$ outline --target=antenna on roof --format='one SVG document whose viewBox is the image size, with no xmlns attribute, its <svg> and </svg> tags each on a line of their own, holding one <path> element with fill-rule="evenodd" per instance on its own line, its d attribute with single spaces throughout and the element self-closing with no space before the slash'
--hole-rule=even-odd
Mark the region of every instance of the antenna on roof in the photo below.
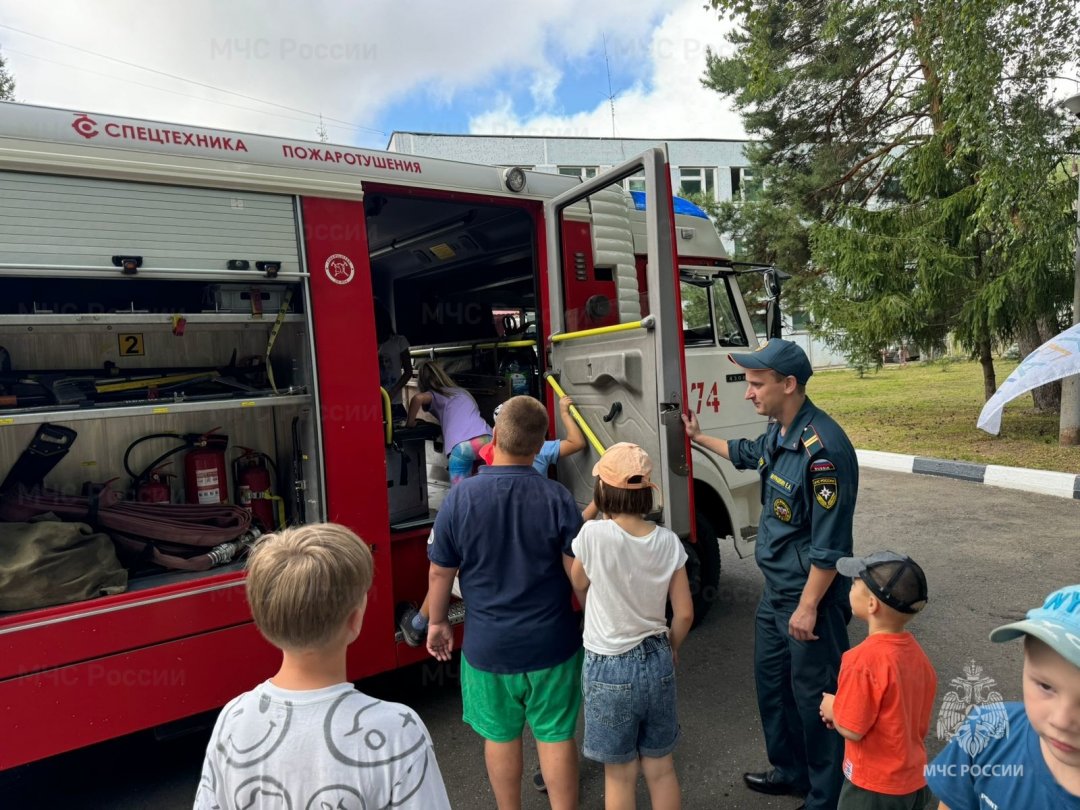
<svg viewBox="0 0 1080 810">
<path fill-rule="evenodd" d="M 324 143 L 328 142 L 328 132 L 321 113 L 319 115 L 319 121 L 316 130 L 317 135 L 320 142 Z"/>
<path fill-rule="evenodd" d="M 612 127 L 612 137 L 616 138 L 614 95 L 612 91 L 610 67 L 608 57 L 606 43 L 606 34 L 602 34 L 603 42 L 605 63 L 605 67 L 607 76 L 608 90 L 608 97 L 610 108 Z"/>
</svg>

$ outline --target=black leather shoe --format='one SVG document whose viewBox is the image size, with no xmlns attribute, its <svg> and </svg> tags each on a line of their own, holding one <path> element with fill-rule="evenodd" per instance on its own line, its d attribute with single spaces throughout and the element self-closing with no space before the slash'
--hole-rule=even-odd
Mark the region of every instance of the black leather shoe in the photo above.
<svg viewBox="0 0 1080 810">
<path fill-rule="evenodd" d="M 775 769 L 763 772 L 748 772 L 743 774 L 744 783 L 750 790 L 769 795 L 790 795 L 800 797 L 805 797 L 808 791 L 794 784 L 780 780 Z"/>
</svg>

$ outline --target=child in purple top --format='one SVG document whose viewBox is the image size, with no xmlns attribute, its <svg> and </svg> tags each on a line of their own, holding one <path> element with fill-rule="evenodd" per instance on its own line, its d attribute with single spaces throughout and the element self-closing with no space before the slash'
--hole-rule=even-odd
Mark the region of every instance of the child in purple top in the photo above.
<svg viewBox="0 0 1080 810">
<path fill-rule="evenodd" d="M 479 450 L 491 440 L 491 429 L 480 415 L 476 402 L 468 392 L 457 386 L 441 366 L 434 362 L 428 362 L 420 367 L 418 378 L 419 393 L 410 400 L 406 427 L 412 427 L 421 408 L 431 413 L 439 420 L 443 433 L 444 450 L 449 458 L 449 471 L 451 488 L 473 474 L 480 463 Z"/>
<path fill-rule="evenodd" d="M 480 450 L 491 441 L 492 430 L 480 415 L 477 404 L 470 393 L 457 386 L 444 369 L 437 362 L 427 362 L 420 367 L 418 375 L 419 392 L 410 400 L 406 427 L 412 427 L 421 408 L 433 414 L 439 421 L 442 428 L 444 449 L 448 456 L 448 467 L 451 488 L 475 474 L 482 461 Z M 428 600 L 426 596 L 419 609 L 411 605 L 404 604 L 399 607 L 397 620 L 404 639 L 411 646 L 419 646 L 426 637 L 428 622 Z"/>
</svg>

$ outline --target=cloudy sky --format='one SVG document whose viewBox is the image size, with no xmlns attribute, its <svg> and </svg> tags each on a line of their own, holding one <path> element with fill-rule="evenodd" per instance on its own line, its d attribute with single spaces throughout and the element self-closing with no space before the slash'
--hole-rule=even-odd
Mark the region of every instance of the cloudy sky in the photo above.
<svg viewBox="0 0 1080 810">
<path fill-rule="evenodd" d="M 423 0 L 311 0 L 304 4 L 282 0 L 219 2 L 208 0 L 158 4 L 127 0 L 52 0 L 33 4 L 20 0 L 0 0 L 0 50 L 17 82 L 16 97 L 23 102 L 203 126 L 316 139 L 320 113 L 332 142 L 383 148 L 393 130 L 543 135 L 742 138 L 741 122 L 722 98 L 700 85 L 707 47 L 726 52 L 725 24 L 699 0 L 469 0 L 463 4 Z M 608 96 L 614 95 L 614 125 Z"/>
</svg>

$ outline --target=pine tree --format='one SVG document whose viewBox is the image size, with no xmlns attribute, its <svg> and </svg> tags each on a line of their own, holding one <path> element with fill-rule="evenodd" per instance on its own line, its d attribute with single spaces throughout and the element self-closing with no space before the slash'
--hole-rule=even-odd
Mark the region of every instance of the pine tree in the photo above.
<svg viewBox="0 0 1080 810">
<path fill-rule="evenodd" d="M 983 365 L 986 397 L 996 389 L 992 348 L 1039 321 L 1060 322 L 1071 297 L 1071 197 L 1075 188 L 1060 171 L 1068 131 L 1050 96 L 1050 81 L 1074 57 L 1080 42 L 1073 6 L 1065 0 L 974 0 L 960 4 L 945 0 L 712 0 L 714 8 L 731 14 L 740 24 L 730 37 L 733 56 L 710 54 L 704 84 L 732 97 L 754 142 L 747 154 L 765 186 L 755 202 L 727 205 L 720 211 L 720 227 L 735 233 L 754 258 L 772 261 L 797 275 L 787 292 L 808 306 L 819 330 L 853 358 L 870 356 L 902 338 L 928 348 L 952 333 Z"/>
<path fill-rule="evenodd" d="M 5 61 L 2 54 L 0 54 L 0 100 L 7 100 L 11 101 L 15 100 L 14 93 L 15 83 L 14 79 L 6 68 Z"/>
</svg>

